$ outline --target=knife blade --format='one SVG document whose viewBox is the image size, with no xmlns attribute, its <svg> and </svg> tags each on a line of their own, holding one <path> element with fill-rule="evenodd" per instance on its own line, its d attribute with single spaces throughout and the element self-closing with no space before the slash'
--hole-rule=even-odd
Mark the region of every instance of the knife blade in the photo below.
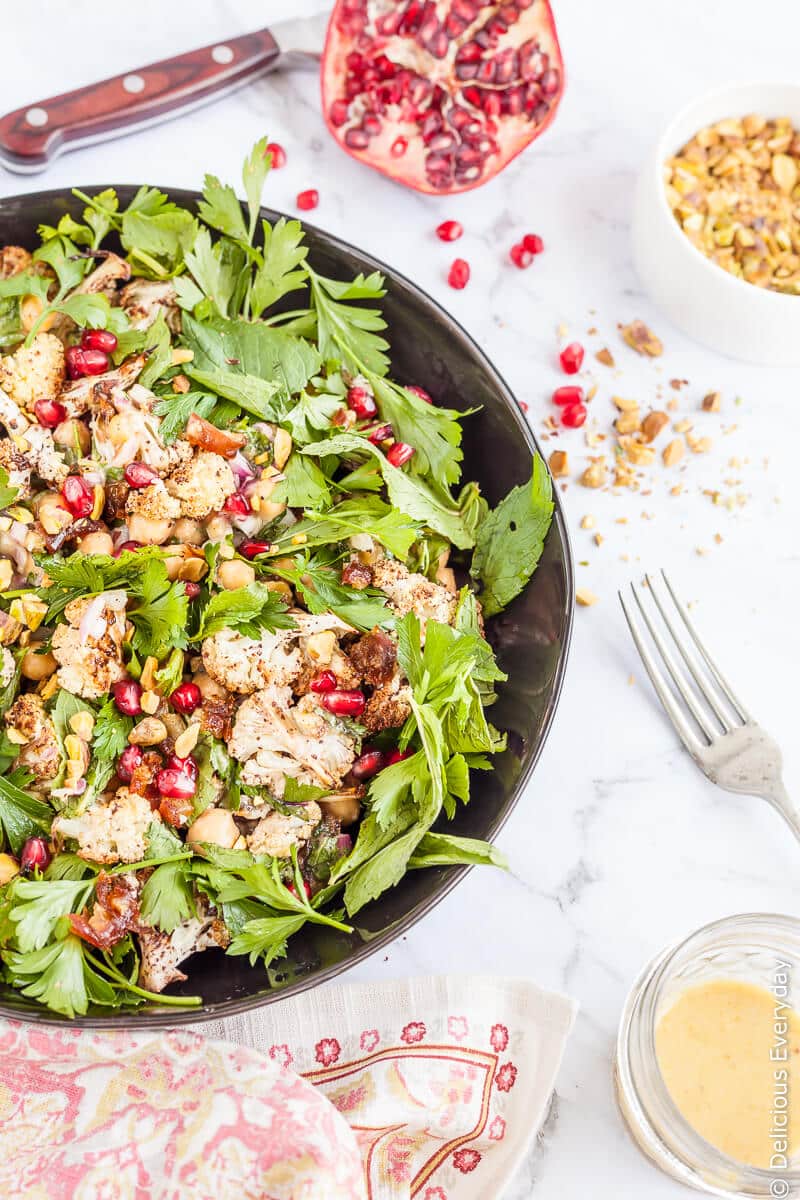
<svg viewBox="0 0 800 1200">
<path fill-rule="evenodd" d="M 286 21 L 257 31 L 215 43 L 19 108 L 0 117 L 0 163 L 12 172 L 25 174 L 43 171 L 52 160 L 62 153 L 156 125 L 227 95 L 271 70 L 319 67 L 327 15 L 323 13 L 309 18 Z"/>
</svg>

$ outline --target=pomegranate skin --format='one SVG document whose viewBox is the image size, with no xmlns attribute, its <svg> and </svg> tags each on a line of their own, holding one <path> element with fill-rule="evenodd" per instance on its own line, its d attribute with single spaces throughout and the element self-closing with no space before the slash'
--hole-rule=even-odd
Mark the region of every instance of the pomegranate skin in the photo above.
<svg viewBox="0 0 800 1200">
<path fill-rule="evenodd" d="M 335 140 L 352 157 L 398 182 L 422 192 L 444 195 L 468 191 L 492 179 L 551 125 L 564 92 L 564 67 L 549 0 L 521 0 L 514 4 L 464 0 L 449 7 L 417 1 L 387 7 L 376 0 L 337 0 L 330 18 L 321 71 L 323 115 Z"/>
</svg>

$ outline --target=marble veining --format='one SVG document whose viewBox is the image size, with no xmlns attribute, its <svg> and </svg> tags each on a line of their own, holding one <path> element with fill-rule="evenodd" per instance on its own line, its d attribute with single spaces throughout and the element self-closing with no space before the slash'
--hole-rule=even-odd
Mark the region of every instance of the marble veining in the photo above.
<svg viewBox="0 0 800 1200">
<path fill-rule="evenodd" d="M 290 160 L 269 184 L 268 203 L 292 211 L 296 192 L 314 185 L 322 197 L 313 221 L 397 265 L 448 306 L 498 364 L 540 432 L 552 389 L 565 381 L 556 369 L 557 329 L 562 324 L 593 349 L 609 345 L 623 373 L 596 367 L 598 429 L 609 430 L 611 393 L 636 396 L 645 410 L 673 377 L 689 381 L 679 394 L 681 407 L 714 442 L 711 454 L 692 458 L 677 476 L 654 469 L 651 495 L 615 495 L 587 491 L 572 480 L 563 492 L 580 582 L 600 598 L 594 607 L 577 611 L 572 657 L 558 717 L 529 789 L 499 839 L 513 866 L 510 874 L 475 872 L 411 933 L 352 973 L 362 979 L 459 969 L 525 976 L 575 995 L 582 1005 L 548 1119 L 506 1200 L 638 1197 L 660 1200 L 685 1194 L 648 1164 L 626 1136 L 615 1105 L 610 1065 L 616 1025 L 627 988 L 648 956 L 701 922 L 741 910 L 797 910 L 798 847 L 766 803 L 716 792 L 683 753 L 648 687 L 616 603 L 616 588 L 663 564 L 694 608 L 695 619 L 746 702 L 784 748 L 788 791 L 800 796 L 793 675 L 800 659 L 797 438 L 800 373 L 743 366 L 704 351 L 664 322 L 642 294 L 629 257 L 629 207 L 638 164 L 659 128 L 684 101 L 716 83 L 796 76 L 795 0 L 761 0 L 758 26 L 787 36 L 751 37 L 752 7 L 739 0 L 647 6 L 620 0 L 610 7 L 564 0 L 555 8 L 571 82 L 553 130 L 489 186 L 449 201 L 407 192 L 345 157 L 323 129 L 314 74 L 272 75 L 222 102 L 166 125 L 64 157 L 39 178 L 0 174 L 2 194 L 111 180 L 197 186 L 205 170 L 235 180 L 245 151 L 263 132 L 284 143 Z M 6 16 L 0 98 L 3 111 L 184 49 L 318 8 L 312 0 L 193 0 L 192 5 L 143 0 L 121 21 L 117 6 L 38 0 Z M 456 251 L 472 263 L 472 282 L 459 294 L 446 287 L 445 274 L 456 249 L 437 242 L 432 229 L 445 217 L 459 219 L 467 230 Z M 622 344 L 615 326 L 638 316 L 660 333 L 667 353 L 656 363 L 639 359 Z M 529 271 L 519 272 L 508 262 L 509 245 L 527 230 L 542 234 L 548 249 Z M 581 431 L 543 444 L 568 449 L 575 475 L 587 452 Z M 722 414 L 699 414 L 700 398 L 711 389 L 723 394 Z M 717 489 L 747 498 L 730 511 L 703 493 Z M 598 548 L 579 521 L 589 513 L 605 540 Z"/>
</svg>

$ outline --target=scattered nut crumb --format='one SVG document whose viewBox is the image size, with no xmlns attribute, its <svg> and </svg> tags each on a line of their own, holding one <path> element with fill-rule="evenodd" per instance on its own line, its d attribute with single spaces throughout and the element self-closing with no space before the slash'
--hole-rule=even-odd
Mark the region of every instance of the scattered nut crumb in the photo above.
<svg viewBox="0 0 800 1200">
<path fill-rule="evenodd" d="M 613 368 L 616 364 L 612 353 L 606 346 L 597 351 L 595 355 L 596 360 L 604 365 Z"/>
<path fill-rule="evenodd" d="M 640 421 L 639 412 L 638 408 L 622 412 L 615 422 L 615 428 L 618 434 L 625 435 L 640 431 Z"/>
<path fill-rule="evenodd" d="M 676 398 L 673 398 L 668 401 L 667 406 L 668 411 L 673 412 L 677 411 L 679 407 L 678 402 Z"/>
<path fill-rule="evenodd" d="M 658 410 L 654 410 L 647 414 L 641 424 L 641 432 L 646 442 L 653 442 L 669 422 L 667 414 Z"/>
<path fill-rule="evenodd" d="M 560 450 L 554 450 L 549 457 L 548 464 L 554 479 L 568 475 L 569 471 L 568 455 L 566 451 Z"/>
<path fill-rule="evenodd" d="M 598 600 L 597 596 L 587 588 L 580 587 L 576 589 L 576 600 L 578 605 L 587 607 L 596 604 Z"/>
<path fill-rule="evenodd" d="M 687 433 L 686 438 L 687 443 L 691 451 L 696 454 L 705 453 L 709 452 L 712 446 L 712 439 L 709 437 L 694 436 L 690 433 Z"/>
<path fill-rule="evenodd" d="M 593 537 L 594 542 L 598 547 L 602 545 L 603 541 L 605 540 L 603 536 L 599 533 L 595 533 Z"/>
<path fill-rule="evenodd" d="M 583 486 L 591 488 L 599 488 L 603 486 L 607 479 L 607 468 L 603 459 L 594 459 L 581 475 L 580 481 Z"/>
<path fill-rule="evenodd" d="M 678 378 L 674 378 L 669 381 L 670 383 L 670 387 L 674 390 L 679 390 L 688 384 L 688 380 Z"/>
<path fill-rule="evenodd" d="M 684 418 L 674 423 L 673 428 L 676 433 L 686 433 L 693 429 L 693 423 L 691 420 Z"/>
<path fill-rule="evenodd" d="M 664 447 L 662 454 L 662 458 L 665 466 L 672 466 L 679 462 L 684 456 L 685 450 L 684 441 L 680 438 L 675 438 Z M 672 494 L 678 494 L 674 488 Z"/>
<path fill-rule="evenodd" d="M 580 528 L 587 530 L 594 529 L 596 522 L 594 516 L 590 514 L 586 514 L 582 519 L 580 523 Z"/>
<path fill-rule="evenodd" d="M 181 373 L 174 376 L 171 382 L 171 386 L 174 393 L 179 394 L 185 394 L 189 392 L 191 388 L 191 383 L 189 379 L 186 375 Z"/>
<path fill-rule="evenodd" d="M 634 399 L 627 399 L 617 396 L 612 396 L 611 401 L 620 412 L 626 412 L 638 410 L 639 406 L 638 401 Z"/>
<path fill-rule="evenodd" d="M 630 674 L 627 681 L 629 686 L 633 686 L 635 682 L 635 678 L 633 674 Z"/>
<path fill-rule="evenodd" d="M 723 540 L 724 540 L 722 535 L 717 532 L 714 536 L 714 540 L 717 545 L 722 544 Z"/>
<path fill-rule="evenodd" d="M 702 401 L 702 410 L 706 412 L 719 412 L 721 409 L 721 394 L 718 390 L 707 394 Z"/>
<path fill-rule="evenodd" d="M 663 352 L 663 345 L 660 340 L 645 323 L 640 320 L 635 320 L 626 325 L 620 326 L 620 331 L 624 341 L 638 353 L 652 357 L 659 357 Z"/>
</svg>

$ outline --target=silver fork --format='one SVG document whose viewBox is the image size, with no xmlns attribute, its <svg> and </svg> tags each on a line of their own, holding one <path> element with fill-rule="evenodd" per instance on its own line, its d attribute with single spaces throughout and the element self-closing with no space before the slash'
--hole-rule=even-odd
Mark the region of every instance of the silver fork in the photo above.
<svg viewBox="0 0 800 1200">
<path fill-rule="evenodd" d="M 763 797 L 779 812 L 800 840 L 800 813 L 791 802 L 782 780 L 782 753 L 772 738 L 753 720 L 711 658 L 663 570 L 661 572 L 663 586 L 654 586 L 650 576 L 646 576 L 646 591 L 631 584 L 631 598 L 619 591 L 619 598 L 634 641 L 655 690 L 681 740 L 704 774 L 714 783 L 729 791 Z M 645 627 L 658 654 L 651 652 L 641 626 Z M 657 610 L 661 620 L 648 614 L 648 607 Z M 653 598 L 650 605 L 639 594 Z"/>
</svg>

